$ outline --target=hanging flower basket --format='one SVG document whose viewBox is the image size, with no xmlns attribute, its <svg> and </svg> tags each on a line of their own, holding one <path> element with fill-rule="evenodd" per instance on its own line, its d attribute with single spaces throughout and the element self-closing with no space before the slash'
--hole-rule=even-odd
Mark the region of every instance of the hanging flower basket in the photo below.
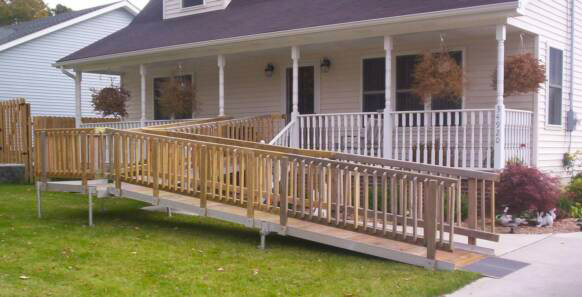
<svg viewBox="0 0 582 297">
<path fill-rule="evenodd" d="M 539 88 L 546 80 L 546 69 L 534 55 L 530 53 L 526 53 L 513 56 L 508 58 L 505 63 L 504 74 L 504 95 L 508 96 L 526 94 L 536 92 Z M 497 90 L 497 68 L 492 76 L 493 78 L 492 85 L 495 90 Z"/>
<path fill-rule="evenodd" d="M 420 61 L 415 67 L 414 72 L 413 92 L 421 98 L 425 102 L 432 97 L 460 98 L 463 94 L 463 90 L 464 80 L 462 67 L 456 62 L 446 50 L 436 54 L 428 52 L 424 53 Z"/>
<path fill-rule="evenodd" d="M 191 82 L 181 79 L 175 75 L 172 75 L 170 79 L 165 83 L 162 84 L 159 101 L 161 111 L 165 114 L 171 115 L 173 119 L 180 115 L 186 116 L 191 114 L 195 105 L 195 93 Z"/>
<path fill-rule="evenodd" d="M 104 88 L 100 90 L 95 89 L 91 89 L 92 93 L 92 104 L 95 111 L 101 113 L 103 117 L 114 116 L 115 118 L 119 118 L 126 117 L 128 114 L 126 108 L 126 104 L 130 97 L 130 92 L 121 87 L 119 87 L 112 85 L 112 86 Z"/>
</svg>

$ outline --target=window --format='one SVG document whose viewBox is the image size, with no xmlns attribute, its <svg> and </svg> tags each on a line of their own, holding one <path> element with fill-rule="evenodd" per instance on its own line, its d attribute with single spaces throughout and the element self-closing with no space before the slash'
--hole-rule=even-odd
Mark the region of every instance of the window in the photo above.
<svg viewBox="0 0 582 297">
<path fill-rule="evenodd" d="M 204 4 L 204 0 L 183 0 L 183 4 L 182 7 L 184 8 L 196 6 L 202 5 Z"/>
<path fill-rule="evenodd" d="M 414 78 L 414 69 L 419 61 L 420 57 L 419 55 L 406 55 L 404 56 L 398 56 L 396 59 L 396 111 L 407 111 L 424 110 L 424 105 L 420 97 L 415 95 L 412 90 Z"/>
<path fill-rule="evenodd" d="M 163 87 L 165 83 L 169 82 L 170 78 L 166 77 L 164 78 L 155 78 L 153 86 L 154 86 L 154 112 L 155 120 L 171 120 L 171 115 L 163 112 L 160 107 L 160 98 Z M 188 108 L 179 114 L 175 114 L 175 119 L 192 119 L 192 105 L 188 110 Z M 182 76 L 176 76 L 176 79 L 187 85 L 192 85 L 192 75 L 184 75 Z"/>
<path fill-rule="evenodd" d="M 563 72 L 563 51 L 554 48 L 550 48 L 549 59 L 549 78 L 548 113 L 548 124 L 553 125 L 562 125 L 562 104 Z"/>
<path fill-rule="evenodd" d="M 371 58 L 369 59 L 364 59 L 363 64 L 363 112 L 376 112 L 385 109 L 385 58 Z"/>
</svg>

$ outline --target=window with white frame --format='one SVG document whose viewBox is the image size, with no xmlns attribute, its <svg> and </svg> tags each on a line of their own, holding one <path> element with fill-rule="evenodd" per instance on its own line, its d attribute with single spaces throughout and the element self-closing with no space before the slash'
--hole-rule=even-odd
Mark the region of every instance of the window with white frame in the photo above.
<svg viewBox="0 0 582 297">
<path fill-rule="evenodd" d="M 182 7 L 185 8 L 197 6 L 202 5 L 204 4 L 204 0 L 182 0 Z"/>
<path fill-rule="evenodd" d="M 562 125 L 562 112 L 563 90 L 563 51 L 555 48 L 550 47 L 549 52 L 549 78 L 548 101 L 548 124 L 553 125 Z"/>
</svg>

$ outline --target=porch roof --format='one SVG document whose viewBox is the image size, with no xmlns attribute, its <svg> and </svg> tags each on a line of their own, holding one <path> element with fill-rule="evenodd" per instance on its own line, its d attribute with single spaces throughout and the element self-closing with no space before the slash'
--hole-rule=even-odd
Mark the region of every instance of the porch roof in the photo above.
<svg viewBox="0 0 582 297">
<path fill-rule="evenodd" d="M 132 53 L 145 53 L 149 50 L 166 48 L 170 49 L 183 45 L 192 45 L 221 40 L 233 40 L 238 38 L 283 32 L 298 32 L 310 28 L 326 27 L 331 30 L 333 25 L 359 23 L 365 21 L 392 19 L 398 17 L 418 15 L 428 15 L 435 12 L 467 13 L 467 9 L 473 8 L 479 10 L 480 8 L 503 7 L 515 11 L 519 5 L 519 0 L 393 0 L 389 1 L 379 0 L 233 0 L 227 9 L 172 19 L 163 20 L 163 0 L 152 0 L 129 26 L 101 40 L 58 61 L 56 65 L 61 66 L 94 59 L 112 57 Z"/>
</svg>

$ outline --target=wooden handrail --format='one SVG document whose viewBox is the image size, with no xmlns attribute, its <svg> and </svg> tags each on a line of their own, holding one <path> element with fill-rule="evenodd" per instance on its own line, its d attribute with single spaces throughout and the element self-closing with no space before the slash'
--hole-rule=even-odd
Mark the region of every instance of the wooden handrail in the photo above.
<svg viewBox="0 0 582 297">
<path fill-rule="evenodd" d="M 209 200 L 246 207 L 249 218 L 253 218 L 256 210 L 279 213 L 281 226 L 286 226 L 289 216 L 301 219 L 353 229 L 357 231 L 429 245 L 433 239 L 422 236 L 418 228 L 436 228 L 435 242 L 438 248 L 453 248 L 454 233 L 474 238 L 498 241 L 499 237 L 486 231 L 485 200 L 485 181 L 493 183 L 497 177 L 491 173 L 336 153 L 278 147 L 257 142 L 157 129 L 119 130 L 107 129 L 49 130 L 38 131 L 40 146 L 48 150 L 46 173 L 36 173 L 50 177 L 82 178 L 85 185 L 88 179 L 106 175 L 114 180 L 118 190 L 123 182 L 151 187 L 154 197 L 159 197 L 159 190 L 168 191 L 199 198 L 202 209 L 207 207 Z M 468 227 L 463 225 L 460 216 L 463 180 L 474 180 L 479 187 L 469 186 L 471 223 Z M 431 213 L 426 214 L 430 194 L 437 198 L 434 218 Z M 445 231 L 453 236 L 445 236 Z M 36 156 L 44 155 L 39 151 Z"/>
</svg>

